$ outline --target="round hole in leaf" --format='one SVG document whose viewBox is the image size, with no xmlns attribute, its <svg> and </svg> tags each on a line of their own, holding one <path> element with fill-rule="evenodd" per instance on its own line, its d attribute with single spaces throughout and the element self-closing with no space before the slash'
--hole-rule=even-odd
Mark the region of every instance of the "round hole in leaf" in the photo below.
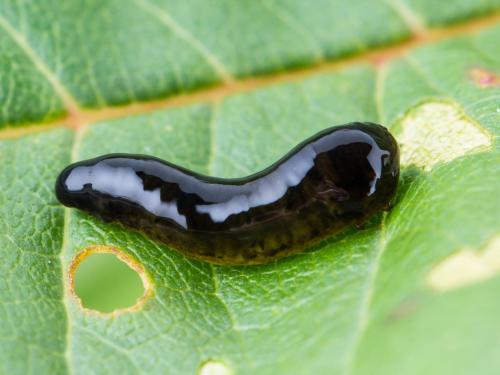
<svg viewBox="0 0 500 375">
<path fill-rule="evenodd" d="M 77 255 L 71 267 L 70 274 L 70 280 L 72 288 L 83 308 L 103 313 L 121 312 L 135 310 L 143 304 L 151 289 L 143 268 L 139 263 L 124 253 L 114 248 L 106 246 L 89 247 Z"/>
</svg>

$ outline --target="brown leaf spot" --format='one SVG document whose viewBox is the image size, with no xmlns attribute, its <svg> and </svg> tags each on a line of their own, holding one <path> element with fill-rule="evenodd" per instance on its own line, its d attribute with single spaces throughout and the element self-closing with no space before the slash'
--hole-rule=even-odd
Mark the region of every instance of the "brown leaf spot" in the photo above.
<svg viewBox="0 0 500 375">
<path fill-rule="evenodd" d="M 400 303 L 389 315 L 386 320 L 387 323 L 393 323 L 415 312 L 422 303 L 422 296 L 416 295 L 409 297 Z"/>
<path fill-rule="evenodd" d="M 494 87 L 500 85 L 500 76 L 497 74 L 484 69 L 478 68 L 474 68 L 469 71 L 470 78 L 474 81 L 474 83 L 478 86 L 482 88 Z"/>
</svg>

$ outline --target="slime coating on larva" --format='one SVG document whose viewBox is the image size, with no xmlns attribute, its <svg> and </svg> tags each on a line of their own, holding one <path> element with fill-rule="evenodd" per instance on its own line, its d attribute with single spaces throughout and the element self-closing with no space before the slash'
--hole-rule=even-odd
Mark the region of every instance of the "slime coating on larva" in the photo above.
<svg viewBox="0 0 500 375">
<path fill-rule="evenodd" d="M 399 151 L 396 141 L 385 127 L 372 123 L 351 123 L 346 125 L 329 128 L 302 142 L 282 158 L 261 172 L 243 178 L 227 179 L 201 175 L 157 158 L 143 155 L 111 154 L 72 164 L 62 171 L 56 182 L 56 194 L 59 201 L 66 206 L 79 208 L 106 221 L 118 222 L 127 227 L 139 230 L 189 257 L 219 264 L 260 264 L 298 252 L 351 224 L 361 222 L 372 214 L 388 207 L 396 192 L 399 175 Z"/>
</svg>

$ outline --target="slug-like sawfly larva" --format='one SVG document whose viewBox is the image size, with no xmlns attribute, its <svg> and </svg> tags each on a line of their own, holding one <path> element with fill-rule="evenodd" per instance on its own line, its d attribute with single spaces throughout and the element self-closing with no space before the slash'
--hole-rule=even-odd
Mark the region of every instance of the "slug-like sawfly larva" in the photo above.
<svg viewBox="0 0 500 375">
<path fill-rule="evenodd" d="M 64 206 L 75 207 L 99 217 L 106 221 L 118 222 L 128 227 L 137 229 L 189 257 L 220 264 L 259 264 L 298 252 L 351 224 L 360 223 L 373 213 L 388 208 L 397 188 L 399 175 L 399 157 L 398 144 L 385 127 L 376 124 L 356 122 L 327 129 L 302 142 L 282 158 L 261 172 L 242 178 L 229 179 L 205 176 L 151 156 L 124 154 L 111 154 L 72 164 L 61 172 L 56 183 L 56 196 Z"/>
</svg>

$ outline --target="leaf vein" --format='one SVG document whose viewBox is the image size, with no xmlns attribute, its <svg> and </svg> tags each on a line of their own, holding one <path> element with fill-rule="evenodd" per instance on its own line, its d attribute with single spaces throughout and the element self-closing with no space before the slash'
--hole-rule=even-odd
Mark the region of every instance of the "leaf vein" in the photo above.
<svg viewBox="0 0 500 375">
<path fill-rule="evenodd" d="M 371 262 L 366 280 L 362 290 L 360 305 L 358 310 L 357 321 L 352 338 L 350 348 L 348 352 L 344 374 L 352 374 L 356 357 L 360 347 L 363 336 L 367 329 L 370 317 L 370 308 L 372 304 L 374 289 L 374 284 L 377 277 L 381 259 L 387 246 L 387 241 L 385 225 L 387 214 L 385 212 L 380 225 L 381 227 L 376 249 Z"/>
<path fill-rule="evenodd" d="M 69 248 L 70 246 L 70 224 L 71 212 L 69 208 L 65 207 L 64 209 L 63 232 L 63 236 L 59 260 L 61 265 L 62 274 L 63 298 L 63 304 L 65 309 L 67 322 L 65 342 L 66 340 L 66 346 L 64 354 L 68 368 L 68 373 L 73 374 L 72 364 L 71 345 L 72 325 L 69 304 L 69 298 L 70 296 L 67 271 L 65 266 Z M 87 128 L 81 128 L 76 131 L 70 155 L 70 161 L 72 162 L 76 161 L 83 136 Z"/>
<path fill-rule="evenodd" d="M 192 34 L 178 23 L 174 19 L 164 8 L 161 8 L 153 4 L 147 0 L 133 0 L 133 2 L 145 11 L 157 19 L 204 57 L 207 63 L 211 66 L 221 79 L 227 83 L 234 81 L 234 78 L 225 65 L 199 40 Z"/>
<path fill-rule="evenodd" d="M 66 88 L 62 84 L 56 75 L 29 44 L 25 37 L 20 33 L 9 23 L 5 17 L 0 14 L 0 26 L 8 36 L 10 36 L 17 46 L 21 49 L 36 68 L 48 82 L 64 104 L 69 113 L 74 113 L 78 111 L 78 105 L 76 101 Z"/>
</svg>

